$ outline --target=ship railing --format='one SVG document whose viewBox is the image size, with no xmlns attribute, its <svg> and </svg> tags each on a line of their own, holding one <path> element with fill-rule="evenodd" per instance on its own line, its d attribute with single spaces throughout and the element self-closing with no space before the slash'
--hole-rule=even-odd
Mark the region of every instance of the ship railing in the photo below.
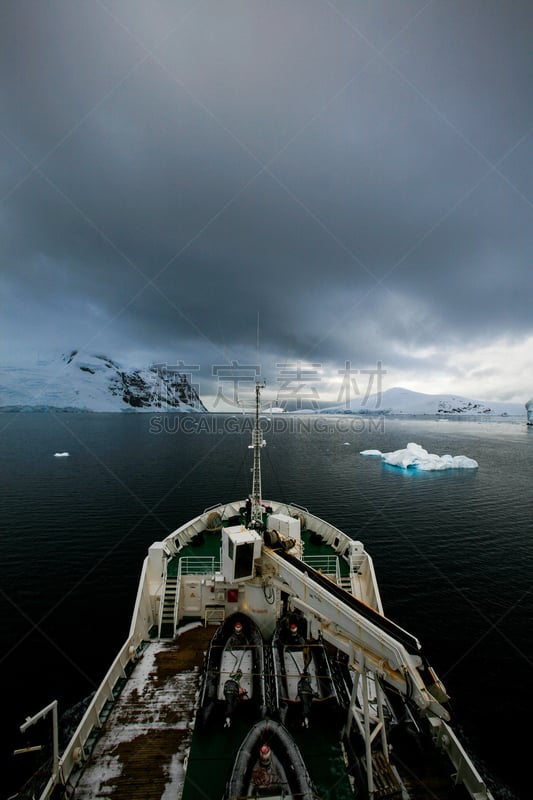
<svg viewBox="0 0 533 800">
<path fill-rule="evenodd" d="M 150 588 L 150 583 L 148 577 L 148 565 L 149 559 L 147 556 L 143 563 L 132 618 L 128 635 L 128 641 L 136 647 L 144 639 L 149 638 L 149 630 L 153 621 L 152 599 Z"/>
<path fill-rule="evenodd" d="M 59 766 L 60 774 L 66 781 L 75 768 L 79 768 L 88 757 L 96 738 L 95 732 L 99 731 L 105 721 L 127 675 L 127 666 L 138 657 L 137 653 L 141 643 L 139 636 L 135 635 L 128 638 L 116 657 L 86 711 L 66 749 L 60 759 Z M 44 800 L 50 795 L 43 793 L 38 800 Z"/>
<path fill-rule="evenodd" d="M 89 755 L 96 740 L 99 731 L 106 719 L 124 680 L 139 656 L 142 648 L 142 644 L 147 638 L 151 615 L 151 603 L 147 571 L 148 559 L 146 558 L 143 564 L 129 635 L 110 667 L 104 679 L 95 693 L 66 749 L 60 759 L 59 768 L 62 779 L 66 781 L 75 770 L 79 769 Z M 45 800 L 51 796 L 48 792 L 40 795 L 39 800 Z"/>
<path fill-rule="evenodd" d="M 303 561 L 307 564 L 323 574 L 334 579 L 338 584 L 340 581 L 340 569 L 339 560 L 336 555 L 309 555 L 304 557 Z"/>
<path fill-rule="evenodd" d="M 180 558 L 178 568 L 178 580 L 183 576 L 192 574 L 213 575 L 220 570 L 220 559 L 213 556 L 188 556 Z"/>
<path fill-rule="evenodd" d="M 159 638 L 161 636 L 161 632 L 163 620 L 165 592 L 168 564 L 168 560 L 165 558 L 163 565 L 163 572 L 161 580 L 156 592 L 156 597 L 159 597 L 159 603 L 157 624 L 158 634 Z"/>
<path fill-rule="evenodd" d="M 203 514 L 206 514 L 211 511 L 215 509 L 217 509 L 223 506 L 223 504 L 221 503 L 216 503 L 204 509 Z"/>
<path fill-rule="evenodd" d="M 300 511 L 302 511 L 306 513 L 309 513 L 308 509 L 305 507 L 299 504 L 294 502 L 291 502 L 286 505 L 289 509 L 296 509 Z"/>
</svg>

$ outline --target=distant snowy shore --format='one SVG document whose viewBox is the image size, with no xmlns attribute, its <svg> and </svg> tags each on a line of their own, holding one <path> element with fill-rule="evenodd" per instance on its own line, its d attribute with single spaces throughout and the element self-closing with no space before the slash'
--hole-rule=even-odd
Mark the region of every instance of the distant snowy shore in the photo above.
<svg viewBox="0 0 533 800">
<path fill-rule="evenodd" d="M 187 375 L 160 365 L 140 368 L 122 365 L 119 361 L 102 354 L 93 355 L 74 350 L 58 357 L 40 362 L 31 367 L 6 366 L 0 368 L 0 412 L 65 412 L 72 413 L 95 412 L 202 412 L 215 413 L 206 408 L 194 386 L 189 383 Z M 388 416 L 454 418 L 527 419 L 525 403 L 478 400 L 458 395 L 444 394 L 435 395 L 416 392 L 400 387 L 396 387 L 365 397 L 359 395 L 339 404 L 317 408 L 291 409 L 272 404 L 263 411 L 263 415 L 304 414 L 340 414 L 364 416 Z"/>
<path fill-rule="evenodd" d="M 186 375 L 162 367 L 128 368 L 106 355 L 90 355 L 73 350 L 60 357 L 39 363 L 33 367 L 0 367 L 0 411 L 9 412 L 154 412 L 205 412 L 206 409 L 194 387 L 188 382 Z"/>
<path fill-rule="evenodd" d="M 479 417 L 520 417 L 525 419 L 526 413 L 525 404 L 513 402 L 479 400 L 457 395 L 444 394 L 435 395 L 416 392 L 399 387 L 395 387 L 365 398 L 357 397 L 344 404 L 324 408 L 315 413 L 329 414 L 390 415 L 446 417 L 468 416 Z"/>
</svg>

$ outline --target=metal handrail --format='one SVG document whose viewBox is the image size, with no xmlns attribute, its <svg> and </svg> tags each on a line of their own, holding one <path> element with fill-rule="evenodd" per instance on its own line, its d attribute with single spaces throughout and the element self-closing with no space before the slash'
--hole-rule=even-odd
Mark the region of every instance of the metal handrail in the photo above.
<svg viewBox="0 0 533 800">
<path fill-rule="evenodd" d="M 339 576 L 339 561 L 337 555 L 308 555 L 303 558 L 304 563 L 308 564 L 318 571 L 328 575 L 335 575 L 337 579 Z"/>
<path fill-rule="evenodd" d="M 197 574 L 213 574 L 220 570 L 220 559 L 217 559 L 213 556 L 187 556 L 180 558 L 178 568 L 178 578 L 180 578 L 184 575 Z"/>
</svg>

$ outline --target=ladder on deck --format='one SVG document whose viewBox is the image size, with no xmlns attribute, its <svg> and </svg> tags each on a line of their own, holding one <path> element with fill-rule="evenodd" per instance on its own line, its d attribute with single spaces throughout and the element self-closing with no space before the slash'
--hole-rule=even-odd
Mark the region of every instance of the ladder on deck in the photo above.
<svg viewBox="0 0 533 800">
<path fill-rule="evenodd" d="M 352 588 L 351 575 L 350 574 L 346 575 L 341 575 L 340 579 L 337 584 L 343 589 L 347 591 L 351 594 L 352 592 Z"/>
<path fill-rule="evenodd" d="M 177 586 L 177 577 L 167 575 L 163 599 L 162 612 L 160 616 L 160 620 L 158 638 L 164 640 L 173 640 L 175 633 L 175 613 Z"/>
</svg>

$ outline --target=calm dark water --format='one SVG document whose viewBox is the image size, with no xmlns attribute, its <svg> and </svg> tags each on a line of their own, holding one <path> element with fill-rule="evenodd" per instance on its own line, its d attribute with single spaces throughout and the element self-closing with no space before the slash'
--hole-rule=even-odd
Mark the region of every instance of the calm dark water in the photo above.
<svg viewBox="0 0 533 800">
<path fill-rule="evenodd" d="M 297 502 L 363 541 L 373 557 L 387 615 L 416 635 L 451 696 L 456 727 L 498 798 L 529 798 L 529 735 L 520 735 L 520 718 L 530 725 L 533 667 L 533 600 L 530 581 L 533 573 L 533 431 L 521 423 L 436 420 L 361 420 L 322 417 L 313 423 L 307 418 L 265 421 L 268 446 L 263 452 L 263 497 Z M 249 424 L 243 419 L 205 417 L 195 434 L 181 416 L 156 420 L 150 415 L 0 414 L 2 488 L 0 613 L 3 740 L 0 773 L 2 798 L 7 798 L 38 757 L 31 755 L 12 757 L 11 750 L 22 745 L 17 726 L 55 698 L 66 715 L 93 692 L 127 634 L 141 565 L 149 545 L 212 504 L 245 497 L 250 488 Z M 384 466 L 380 460 L 358 455 L 362 449 L 396 450 L 413 441 L 436 453 L 464 454 L 479 461 L 479 469 L 414 474 Z M 70 458 L 54 458 L 54 452 L 69 451 Z"/>
</svg>

